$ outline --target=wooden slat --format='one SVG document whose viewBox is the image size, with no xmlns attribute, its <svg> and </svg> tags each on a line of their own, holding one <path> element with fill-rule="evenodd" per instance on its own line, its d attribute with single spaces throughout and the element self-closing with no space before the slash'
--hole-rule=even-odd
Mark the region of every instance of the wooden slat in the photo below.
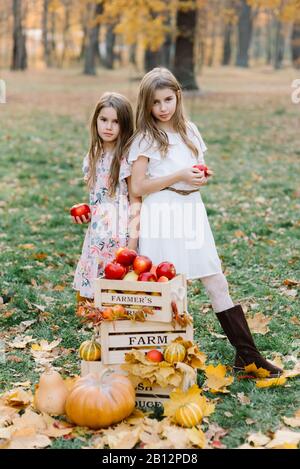
<svg viewBox="0 0 300 469">
<path fill-rule="evenodd" d="M 176 331 L 166 332 L 168 331 L 160 332 L 144 332 L 125 334 L 111 334 L 109 337 L 109 350 L 117 348 L 119 349 L 128 348 L 142 348 L 142 349 L 146 347 L 155 348 L 158 346 L 165 346 L 178 336 L 183 335 L 187 335 L 185 330 L 181 332 Z"/>
<path fill-rule="evenodd" d="M 117 304 L 128 305 L 137 305 L 142 307 L 145 306 L 153 307 L 154 306 L 162 306 L 164 303 L 163 298 L 159 296 L 145 295 L 133 295 L 121 293 L 109 293 L 101 292 L 101 305 L 98 306 L 101 307 L 103 303 Z"/>
<path fill-rule="evenodd" d="M 177 324 L 173 325 L 172 323 L 158 322 L 147 321 L 145 322 L 136 322 L 128 320 L 122 321 L 105 321 L 101 323 L 101 335 L 111 333 L 133 333 L 141 331 L 141 332 L 170 331 L 188 331 L 186 332 L 192 335 L 193 327 L 189 325 L 185 328 Z"/>
</svg>

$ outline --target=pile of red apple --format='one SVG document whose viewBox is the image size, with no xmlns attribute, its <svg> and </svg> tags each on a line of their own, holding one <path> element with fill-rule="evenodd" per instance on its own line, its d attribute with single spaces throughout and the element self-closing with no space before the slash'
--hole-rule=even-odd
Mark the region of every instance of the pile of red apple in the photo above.
<svg viewBox="0 0 300 469">
<path fill-rule="evenodd" d="M 117 280 L 128 280 L 160 282 L 167 282 L 176 276 L 176 271 L 174 265 L 171 263 L 166 261 L 161 263 L 157 266 L 154 265 L 149 257 L 145 256 L 139 255 L 133 250 L 121 246 L 116 252 L 115 259 L 106 265 L 104 271 L 105 277 L 103 278 Z"/>
</svg>

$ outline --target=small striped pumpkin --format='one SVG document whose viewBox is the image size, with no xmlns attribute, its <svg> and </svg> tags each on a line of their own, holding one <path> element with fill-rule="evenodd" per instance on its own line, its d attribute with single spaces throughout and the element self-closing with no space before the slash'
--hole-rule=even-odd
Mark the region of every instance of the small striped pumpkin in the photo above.
<svg viewBox="0 0 300 469">
<path fill-rule="evenodd" d="M 92 340 L 88 340 L 83 342 L 80 346 L 79 350 L 79 354 L 81 359 L 87 361 L 97 361 L 101 359 L 101 347 L 93 338 Z"/>
<path fill-rule="evenodd" d="M 172 364 L 183 361 L 186 355 L 186 350 L 185 348 L 182 344 L 175 342 L 167 346 L 164 352 L 164 358 L 168 363 Z"/>
<path fill-rule="evenodd" d="M 198 402 L 191 402 L 183 405 L 178 408 L 175 413 L 174 418 L 175 422 L 180 425 L 184 427 L 190 428 L 200 423 L 201 423 L 203 415 L 201 407 Z"/>
</svg>

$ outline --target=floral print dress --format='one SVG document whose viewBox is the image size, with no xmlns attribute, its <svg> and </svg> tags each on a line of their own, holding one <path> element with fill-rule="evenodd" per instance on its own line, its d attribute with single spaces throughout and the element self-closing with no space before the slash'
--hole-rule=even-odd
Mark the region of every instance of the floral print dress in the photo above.
<svg viewBox="0 0 300 469">
<path fill-rule="evenodd" d="M 93 189 L 90 193 L 91 220 L 88 227 L 83 244 L 82 253 L 75 272 L 73 288 L 79 292 L 82 297 L 94 298 L 93 283 L 93 279 L 103 276 L 105 265 L 114 258 L 115 252 L 118 247 L 127 245 L 129 237 L 128 231 L 129 215 L 129 204 L 128 189 L 126 179 L 131 173 L 130 165 L 124 157 L 120 166 L 119 183 L 117 187 L 115 196 L 110 197 L 108 193 L 109 188 L 108 184 L 111 164 L 113 155 L 107 151 L 97 162 L 96 173 L 96 181 Z M 83 167 L 83 172 L 86 177 L 88 171 L 88 155 L 84 158 Z"/>
</svg>

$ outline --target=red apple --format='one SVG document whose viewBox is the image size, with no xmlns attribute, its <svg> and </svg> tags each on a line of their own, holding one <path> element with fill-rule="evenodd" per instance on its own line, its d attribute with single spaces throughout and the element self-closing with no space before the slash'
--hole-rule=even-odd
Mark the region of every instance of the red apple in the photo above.
<svg viewBox="0 0 300 469">
<path fill-rule="evenodd" d="M 106 280 L 107 279 L 123 279 L 127 271 L 126 269 L 127 268 L 122 265 L 116 262 L 111 262 L 106 265 L 104 271 Z"/>
<path fill-rule="evenodd" d="M 147 256 L 143 256 L 137 255 L 133 262 L 133 268 L 136 273 L 139 274 L 146 272 L 149 272 L 152 266 L 152 262 Z"/>
<path fill-rule="evenodd" d="M 91 211 L 89 205 L 82 203 L 81 204 L 77 204 L 71 207 L 70 212 L 71 216 L 77 217 L 76 216 L 82 217 L 80 216 L 85 215 L 87 218 Z"/>
<path fill-rule="evenodd" d="M 116 251 L 116 255 L 115 257 L 116 261 L 124 266 L 128 266 L 132 265 L 133 262 L 137 255 L 137 253 L 133 250 L 131 250 L 125 247 L 121 247 Z"/>
<path fill-rule="evenodd" d="M 165 276 L 166 277 L 170 280 L 175 277 L 176 273 L 176 270 L 173 264 L 169 262 L 166 261 L 161 263 L 157 266 L 156 273 L 157 271 L 157 277 L 160 278 L 161 276 Z"/>
<path fill-rule="evenodd" d="M 150 272 L 146 272 L 139 274 L 137 281 L 150 281 L 155 282 L 157 281 L 157 277 L 153 274 Z"/>
<path fill-rule="evenodd" d="M 205 165 L 201 165 L 202 164 L 198 165 L 194 165 L 193 168 L 196 168 L 200 170 L 200 171 L 204 171 L 204 176 L 207 177 L 211 174 L 208 173 L 208 167 Z"/>
<path fill-rule="evenodd" d="M 169 280 L 166 276 L 162 276 L 158 278 L 157 282 L 168 282 Z"/>
<path fill-rule="evenodd" d="M 153 349 L 146 353 L 146 357 L 151 361 L 156 362 L 160 362 L 164 360 L 164 357 L 162 353 L 158 350 Z"/>
</svg>

